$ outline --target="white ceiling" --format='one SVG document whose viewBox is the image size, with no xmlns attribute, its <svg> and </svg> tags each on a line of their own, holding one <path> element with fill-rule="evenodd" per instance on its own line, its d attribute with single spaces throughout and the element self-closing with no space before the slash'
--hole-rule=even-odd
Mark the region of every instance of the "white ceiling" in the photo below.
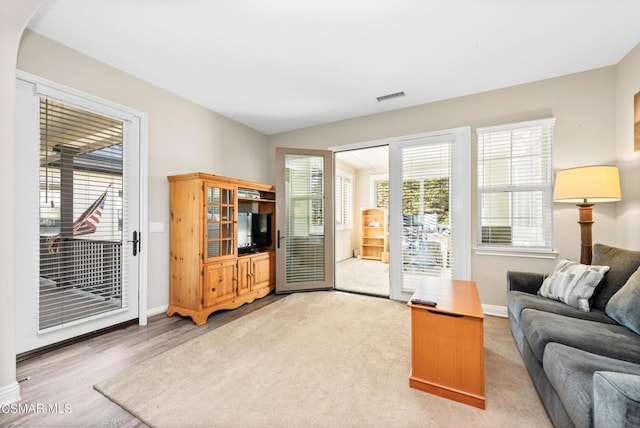
<svg viewBox="0 0 640 428">
<path fill-rule="evenodd" d="M 640 41 L 640 0 L 411 0 L 193 0 L 48 0 L 28 27 L 56 41 L 267 134 L 271 134 L 529 82 L 615 64 Z M 404 90 L 406 97 L 378 103 L 375 97 Z"/>
<path fill-rule="evenodd" d="M 366 169 L 372 169 L 377 170 L 381 173 L 387 172 L 389 163 L 388 156 L 388 146 L 378 146 L 374 147 L 353 150 L 338 152 L 335 153 L 336 160 L 343 162 L 351 167 L 355 170 Z"/>
</svg>

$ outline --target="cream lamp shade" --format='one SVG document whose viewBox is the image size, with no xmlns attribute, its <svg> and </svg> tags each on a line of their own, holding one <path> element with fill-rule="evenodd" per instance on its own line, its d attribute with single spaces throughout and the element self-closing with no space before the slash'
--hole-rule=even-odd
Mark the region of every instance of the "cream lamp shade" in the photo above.
<svg viewBox="0 0 640 428">
<path fill-rule="evenodd" d="M 557 173 L 554 194 L 554 202 L 575 203 L 579 208 L 579 221 L 581 236 L 581 252 L 580 263 L 585 264 L 590 264 L 592 260 L 592 224 L 594 223 L 592 215 L 592 207 L 597 203 L 621 201 L 621 192 L 618 168 L 613 166 L 587 166 L 562 170 Z"/>
<path fill-rule="evenodd" d="M 592 204 L 606 202 L 615 202 L 621 200 L 621 192 L 619 174 L 618 168 L 614 166 L 586 166 L 562 170 L 557 173 L 553 198 L 555 202 L 582 204 Z"/>
</svg>

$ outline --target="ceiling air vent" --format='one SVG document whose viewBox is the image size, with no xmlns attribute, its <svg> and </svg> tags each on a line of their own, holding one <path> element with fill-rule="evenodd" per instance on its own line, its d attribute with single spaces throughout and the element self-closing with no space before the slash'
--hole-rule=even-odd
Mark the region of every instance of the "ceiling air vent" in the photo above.
<svg viewBox="0 0 640 428">
<path fill-rule="evenodd" d="M 378 102 L 380 102 L 396 98 L 403 97 L 405 96 L 405 94 L 402 90 L 401 92 L 398 92 L 381 96 L 377 97 L 376 98 Z"/>
</svg>

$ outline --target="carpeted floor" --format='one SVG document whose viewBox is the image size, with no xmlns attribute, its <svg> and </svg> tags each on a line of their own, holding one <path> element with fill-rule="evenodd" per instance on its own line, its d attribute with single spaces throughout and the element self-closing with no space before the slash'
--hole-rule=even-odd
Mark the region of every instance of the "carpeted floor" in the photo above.
<svg viewBox="0 0 640 428">
<path fill-rule="evenodd" d="M 314 292 L 293 294 L 202 336 L 139 364 L 94 387 L 148 424 L 157 427 L 259 427 L 274 426 L 297 427 L 446 427 L 464 426 L 491 427 L 550 427 L 550 423 L 510 335 L 506 319 L 485 317 L 485 346 L 486 410 L 481 410 L 409 388 L 408 377 L 411 364 L 410 310 L 401 302 L 337 292 Z"/>
<path fill-rule="evenodd" d="M 390 289 L 389 284 L 389 264 L 377 260 L 373 260 L 357 258 L 349 258 L 336 263 L 336 288 L 340 290 L 363 293 L 382 296 L 389 296 Z"/>
</svg>

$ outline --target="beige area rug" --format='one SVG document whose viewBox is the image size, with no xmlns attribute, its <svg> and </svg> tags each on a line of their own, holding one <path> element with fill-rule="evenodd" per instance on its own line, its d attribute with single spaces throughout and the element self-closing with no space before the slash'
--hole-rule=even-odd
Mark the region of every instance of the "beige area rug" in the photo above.
<svg viewBox="0 0 640 428">
<path fill-rule="evenodd" d="M 489 317 L 485 318 L 486 410 L 482 410 L 409 388 L 408 379 L 411 364 L 410 311 L 403 303 L 377 298 L 337 292 L 315 292 L 293 294 L 195 339 L 139 364 L 94 387 L 146 423 L 156 427 L 459 427 L 474 425 L 478 427 L 551 426 L 515 346 L 505 319 Z"/>
</svg>

